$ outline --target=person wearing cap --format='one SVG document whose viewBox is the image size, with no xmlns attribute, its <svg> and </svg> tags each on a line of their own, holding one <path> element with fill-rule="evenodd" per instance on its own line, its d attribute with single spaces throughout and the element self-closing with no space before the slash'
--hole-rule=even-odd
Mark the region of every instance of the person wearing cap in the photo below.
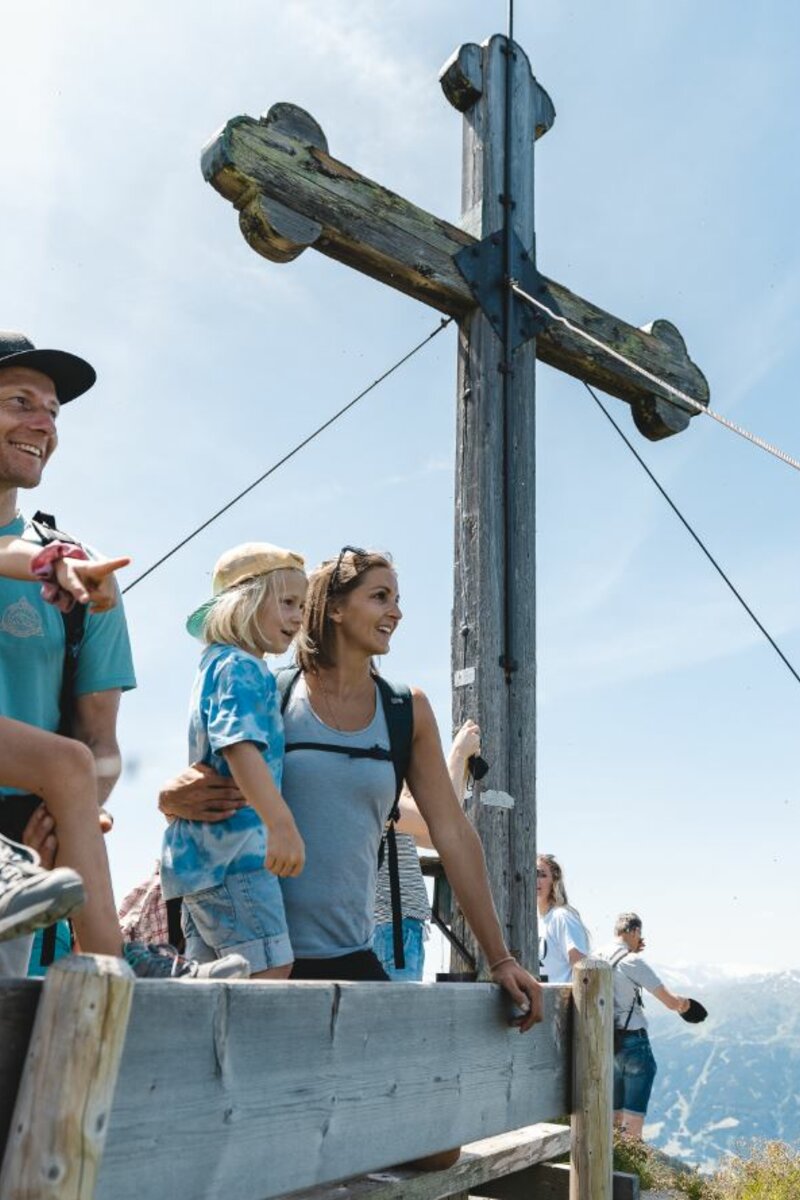
<svg viewBox="0 0 800 1200">
<path fill-rule="evenodd" d="M 277 686 L 263 655 L 284 653 L 300 630 L 307 583 L 302 556 L 266 542 L 239 545 L 221 555 L 213 571 L 213 595 L 187 619 L 187 631 L 205 643 L 190 700 L 190 759 L 234 781 L 247 803 L 222 821 L 172 819 L 164 836 L 160 883 L 165 900 L 182 899 L 182 921 L 187 954 L 207 963 L 232 952 L 247 960 L 252 978 L 288 978 L 294 957 L 278 878 L 298 875 L 304 866 L 304 845 L 292 815 L 280 793 L 284 753 L 284 733 Z"/>
<path fill-rule="evenodd" d="M 647 990 L 669 1009 L 676 1012 L 687 1022 L 698 1023 L 707 1017 L 706 1010 L 698 1001 L 672 993 L 645 960 L 639 957 L 645 946 L 641 918 L 634 912 L 625 912 L 618 916 L 614 926 L 615 941 L 598 954 L 612 964 L 613 971 L 614 1027 L 614 1123 L 629 1137 L 641 1140 L 645 1117 L 657 1068 L 650 1044 L 641 990 Z"/>
<path fill-rule="evenodd" d="M 17 509 L 18 491 L 36 489 L 58 442 L 57 430 L 60 408 L 90 390 L 96 378 L 94 369 L 82 358 L 60 350 L 38 349 L 23 334 L 0 331 L 0 537 L 17 537 L 37 543 L 29 518 Z M 44 600 L 37 584 L 4 578 L 0 580 L 0 714 L 53 733 L 61 724 L 60 696 L 65 647 L 64 623 L 58 610 Z M 116 719 L 121 692 L 136 686 L 124 614 L 120 604 L 102 614 L 88 613 L 76 669 L 70 734 L 88 746 L 96 763 L 100 804 L 107 799 L 119 775 L 120 763 L 116 734 Z M 52 861 L 55 845 L 53 822 L 42 805 L 28 824 L 24 840 L 37 842 L 44 855 Z M 5 943 L 0 950 L 0 973 L 25 975 L 31 938 Z M 2 795 L 13 794 L 11 789 L 0 784 Z M 2 831 L 2 801 L 0 797 L 0 827 Z"/>
<path fill-rule="evenodd" d="M 95 371 L 85 360 L 64 351 L 36 348 L 25 335 L 0 331 L 0 540 L 12 539 L 11 546 L 29 541 L 38 547 L 44 587 L 36 580 L 0 578 L 0 716 L 18 721 L 18 750 L 42 755 L 43 764 L 34 793 L 21 794 L 25 776 L 13 760 L 4 761 L 5 774 L 0 776 L 0 832 L 7 836 L 11 813 L 33 812 L 20 838 L 41 851 L 47 866 L 55 860 L 58 830 L 39 797 L 54 770 L 55 757 L 40 732 L 67 734 L 58 739 L 59 752 L 65 757 L 73 743 L 75 770 L 83 769 L 84 789 L 73 787 L 71 805 L 60 795 L 61 843 L 58 860 L 82 869 L 88 900 L 76 922 L 86 951 L 121 956 L 123 947 L 96 805 L 105 803 L 121 771 L 115 725 L 121 693 L 136 686 L 125 617 L 115 588 L 114 603 L 88 607 L 73 674 L 71 695 L 61 695 L 65 663 L 65 623 L 57 605 L 59 577 L 52 560 L 75 554 L 78 546 L 50 541 L 43 550 L 34 524 L 17 509 L 18 491 L 36 488 L 57 445 L 57 425 L 61 408 L 87 391 L 95 382 Z M 153 978 L 193 977 L 209 973 L 160 948 L 127 945 L 123 953 L 136 974 Z M 18 846 L 3 864 L 5 881 L 22 895 L 39 885 L 37 855 Z M 26 975 L 32 939 L 29 935 L 0 944 L 0 975 Z M 233 961 L 222 968 L 225 974 L 243 974 L 244 963 Z M 50 914 L 54 919 L 59 909 L 51 904 Z"/>
</svg>

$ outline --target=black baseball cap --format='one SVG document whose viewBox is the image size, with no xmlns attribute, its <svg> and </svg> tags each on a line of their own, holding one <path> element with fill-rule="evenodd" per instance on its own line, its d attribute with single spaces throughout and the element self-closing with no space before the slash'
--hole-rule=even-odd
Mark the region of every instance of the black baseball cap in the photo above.
<svg viewBox="0 0 800 1200">
<path fill-rule="evenodd" d="M 97 380 L 94 368 L 80 357 L 65 351 L 50 349 L 37 349 L 25 335 L 10 331 L 0 331 L 0 369 L 9 366 L 25 367 L 42 372 L 53 381 L 59 401 L 63 405 L 89 390 Z"/>
</svg>

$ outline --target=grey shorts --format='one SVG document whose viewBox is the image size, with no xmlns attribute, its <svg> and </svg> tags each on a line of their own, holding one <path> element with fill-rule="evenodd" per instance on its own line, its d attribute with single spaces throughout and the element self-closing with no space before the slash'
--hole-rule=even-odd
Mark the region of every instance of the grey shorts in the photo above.
<svg viewBox="0 0 800 1200">
<path fill-rule="evenodd" d="M 248 960 L 252 973 L 290 964 L 294 957 L 288 933 L 280 885 L 276 876 L 265 870 L 228 875 L 223 884 L 183 897 L 182 922 L 186 943 L 186 956 L 204 963 L 231 953 L 238 953 Z"/>
</svg>

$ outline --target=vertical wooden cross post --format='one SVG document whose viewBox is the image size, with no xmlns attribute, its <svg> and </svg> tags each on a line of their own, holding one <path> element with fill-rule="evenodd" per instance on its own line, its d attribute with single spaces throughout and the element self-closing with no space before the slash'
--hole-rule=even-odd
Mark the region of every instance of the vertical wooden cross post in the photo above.
<svg viewBox="0 0 800 1200">
<path fill-rule="evenodd" d="M 506 279 L 534 266 L 534 139 L 549 128 L 555 116 L 551 101 L 533 77 L 527 58 L 517 44 L 495 35 L 482 47 L 464 44 L 442 70 L 441 81 L 447 99 L 463 114 L 462 226 L 480 241 L 458 257 L 483 302 L 460 322 L 457 396 L 455 562 L 452 652 L 454 726 L 473 716 L 481 721 L 483 754 L 492 766 L 484 788 L 475 788 L 469 810 L 483 842 L 498 913 L 512 950 L 531 971 L 537 967 L 537 921 L 535 881 L 536 675 L 535 600 L 535 344 L 531 314 L 509 296 Z M 456 930 L 468 945 L 472 940 L 462 920 Z"/>
<path fill-rule="evenodd" d="M 206 146 L 201 163 L 205 179 L 238 210 L 240 230 L 254 251 L 275 262 L 287 263 L 310 246 L 459 320 L 456 552 L 453 652 L 454 720 L 470 715 L 479 719 L 492 774 L 476 788 L 471 808 L 486 848 L 495 898 L 508 941 L 527 967 L 536 968 L 535 846 L 534 369 L 536 357 L 629 403 L 638 430 L 653 441 L 687 429 L 693 411 L 560 323 L 538 324 L 522 304 L 507 310 L 509 276 L 546 299 L 550 309 L 705 406 L 710 392 L 702 373 L 689 358 L 680 332 L 666 320 L 638 329 L 537 273 L 534 263 L 533 200 L 533 143 L 553 122 L 554 110 L 519 46 L 498 35 L 481 45 L 463 45 L 442 71 L 442 85 L 450 102 L 465 115 L 463 219 L 459 227 L 423 210 L 330 156 L 325 132 L 309 113 L 289 103 L 276 103 L 262 118 L 234 117 Z M 508 242 L 504 236 L 506 211 L 510 216 Z"/>
</svg>

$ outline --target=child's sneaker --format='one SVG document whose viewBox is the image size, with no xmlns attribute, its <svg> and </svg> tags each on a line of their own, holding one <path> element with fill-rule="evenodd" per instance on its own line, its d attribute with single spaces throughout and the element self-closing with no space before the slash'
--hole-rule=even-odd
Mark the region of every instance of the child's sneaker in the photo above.
<svg viewBox="0 0 800 1200">
<path fill-rule="evenodd" d="M 207 963 L 201 963 L 181 957 L 174 948 L 167 944 L 148 944 L 133 942 L 124 944 L 123 956 L 137 977 L 156 979 L 222 979 L 249 978 L 251 969 L 246 959 L 239 954 L 231 954 Z"/>
<path fill-rule="evenodd" d="M 0 941 L 12 939 L 53 924 L 68 915 L 84 903 L 85 897 L 82 879 L 78 873 L 68 868 L 58 868 L 49 871 L 42 868 L 38 854 L 33 850 L 0 835 Z"/>
</svg>

